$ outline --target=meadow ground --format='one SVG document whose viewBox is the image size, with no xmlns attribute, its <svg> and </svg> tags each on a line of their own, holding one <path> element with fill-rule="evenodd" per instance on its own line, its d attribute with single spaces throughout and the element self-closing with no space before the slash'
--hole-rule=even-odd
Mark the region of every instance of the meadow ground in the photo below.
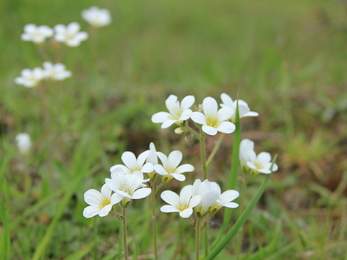
<svg viewBox="0 0 347 260">
<path fill-rule="evenodd" d="M 174 134 L 173 129 L 161 130 L 159 124 L 151 123 L 151 117 L 154 113 L 165 110 L 164 100 L 172 93 L 180 99 L 189 94 L 194 96 L 199 104 L 207 95 L 219 99 L 221 92 L 245 100 L 253 111 L 259 112 L 259 117 L 242 119 L 242 137 L 255 140 L 257 152 L 266 151 L 278 156 L 279 171 L 272 174 L 266 190 L 243 228 L 244 236 L 241 259 L 347 259 L 347 72 L 347 2 L 329 0 L 301 1 L 270 0 L 162 1 L 158 0 L 100 1 L 81 1 L 5 0 L 0 2 L 0 58 L 0 259 L 114 259 L 121 251 L 119 238 L 120 222 L 112 217 L 85 219 L 81 213 L 87 205 L 83 199 L 84 192 L 92 188 L 99 189 L 109 173 L 110 166 L 121 163 L 120 156 L 126 150 L 137 154 L 148 149 L 149 142 L 154 142 L 158 149 L 167 153 L 175 149 L 182 150 L 186 162 L 193 164 L 199 173 L 199 154 L 196 142 Z M 51 26 L 78 21 L 84 31 L 89 27 L 81 18 L 81 11 L 93 5 L 109 9 L 113 19 L 111 24 L 92 33 L 89 39 L 76 48 L 66 48 L 44 53 L 32 43 L 20 40 L 24 25 L 31 23 Z M 160 259 L 194 259 L 194 230 L 174 214 L 158 214 L 159 248 Z M 129 213 L 129 250 L 134 259 L 152 259 L 149 201 L 135 202 Z M 33 89 L 14 84 L 14 80 L 24 68 L 40 67 L 44 61 L 61 62 L 74 74 L 71 78 Z M 223 186 L 228 176 L 233 139 L 232 135 L 226 137 L 210 169 L 210 178 Z M 15 142 L 16 135 L 22 132 L 30 133 L 33 143 L 32 153 L 24 158 L 19 155 Z M 250 180 L 245 201 L 252 196 L 264 176 L 260 175 Z M 215 259 L 234 259 L 233 239 Z M 210 221 L 211 241 L 222 221 L 222 211 Z M 215 139 L 207 139 L 207 152 L 211 151 Z M 173 181 L 170 185 L 177 192 L 181 184 Z M 197 178 L 187 173 L 187 183 Z M 157 205 L 164 205 L 158 198 Z"/>
</svg>

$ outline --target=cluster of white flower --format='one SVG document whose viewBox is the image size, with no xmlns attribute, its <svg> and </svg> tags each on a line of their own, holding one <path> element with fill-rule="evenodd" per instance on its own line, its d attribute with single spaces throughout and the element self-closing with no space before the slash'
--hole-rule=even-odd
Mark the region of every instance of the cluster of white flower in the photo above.
<svg viewBox="0 0 347 260">
<path fill-rule="evenodd" d="M 72 73 L 70 71 L 66 70 L 65 65 L 64 65 L 60 63 L 53 64 L 50 62 L 44 62 L 43 64 L 43 68 L 38 67 L 31 70 L 32 69 L 23 69 L 20 77 L 16 77 L 15 79 L 15 83 L 30 88 L 38 86 L 39 83 L 43 80 L 61 81 L 69 77 L 71 77 Z"/>
</svg>

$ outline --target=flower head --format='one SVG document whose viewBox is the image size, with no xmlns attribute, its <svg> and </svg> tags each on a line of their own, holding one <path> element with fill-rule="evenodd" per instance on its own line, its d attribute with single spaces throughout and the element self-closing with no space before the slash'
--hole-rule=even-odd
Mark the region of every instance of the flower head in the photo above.
<svg viewBox="0 0 347 260">
<path fill-rule="evenodd" d="M 113 205 L 117 204 L 123 198 L 118 196 L 118 194 L 114 194 L 111 196 L 112 191 L 111 190 L 105 183 L 101 188 L 101 192 L 98 191 L 94 189 L 91 189 L 85 192 L 84 197 L 85 202 L 89 204 L 91 206 L 86 207 L 83 212 L 83 216 L 87 218 L 90 218 L 94 216 L 98 215 L 102 217 L 106 216 L 111 210 Z"/>
<path fill-rule="evenodd" d="M 54 29 L 56 33 L 54 37 L 56 41 L 60 42 L 64 42 L 67 45 L 71 47 L 75 47 L 80 45 L 80 42 L 85 40 L 89 37 L 87 32 L 80 32 L 80 26 L 77 22 L 73 22 L 66 26 L 61 24 L 55 25 Z"/>
<path fill-rule="evenodd" d="M 28 24 L 24 26 L 24 32 L 21 36 L 21 39 L 24 41 L 31 41 L 37 44 L 42 44 L 45 40 L 47 38 L 53 36 L 53 29 L 52 29 L 49 27 L 44 25 L 40 26 L 36 26 L 35 24 Z"/>
<path fill-rule="evenodd" d="M 179 212 L 179 215 L 183 218 L 188 218 L 192 215 L 193 211 L 193 208 L 199 204 L 201 199 L 200 195 L 196 195 L 192 196 L 192 185 L 188 185 L 182 188 L 179 196 L 175 193 L 171 191 L 167 190 L 161 193 L 161 198 L 170 205 L 165 205 L 160 208 L 161 212 L 168 213 L 175 212 Z"/>
<path fill-rule="evenodd" d="M 95 27 L 100 27 L 105 26 L 111 23 L 111 16 L 109 10 L 105 9 L 101 9 L 95 6 L 93 6 L 88 9 L 82 11 L 82 18 L 90 24 Z"/>
<path fill-rule="evenodd" d="M 132 199 L 141 199 L 146 197 L 150 195 L 151 189 L 146 187 L 143 183 L 144 181 L 143 175 L 141 172 L 137 171 L 131 174 L 127 174 L 123 172 L 119 167 L 111 173 L 111 179 L 106 178 L 105 181 L 109 188 L 114 191 L 121 200 L 121 205 L 125 208 Z"/>
<path fill-rule="evenodd" d="M 44 62 L 43 65 L 45 71 L 46 77 L 51 79 L 54 80 L 62 81 L 63 80 L 66 78 L 71 77 L 71 72 L 66 70 L 65 67 L 66 66 L 60 63 L 54 64 L 53 64 L 50 62 Z"/>
<path fill-rule="evenodd" d="M 260 115 L 256 112 L 250 111 L 250 109 L 245 101 L 241 100 L 237 100 L 233 101 L 230 96 L 224 93 L 220 95 L 223 102 L 224 103 L 220 105 L 223 107 L 228 107 L 232 108 L 233 112 L 231 119 L 232 122 L 235 122 L 236 118 L 236 110 L 237 104 L 239 109 L 239 114 L 240 118 L 245 117 L 251 116 L 252 117 Z"/>
<path fill-rule="evenodd" d="M 157 154 L 162 163 L 162 165 L 158 164 L 154 166 L 154 169 L 158 174 L 163 176 L 169 180 L 173 177 L 174 178 L 179 181 L 184 181 L 186 178 L 182 173 L 195 171 L 193 166 L 189 164 L 185 164 L 180 166 L 178 166 L 182 160 L 182 152 L 176 150 L 171 152 L 168 157 L 164 154 L 160 152 L 157 152 Z"/>
<path fill-rule="evenodd" d="M 259 154 L 257 156 L 253 149 L 254 145 L 252 141 L 248 139 L 245 139 L 241 141 L 240 146 L 240 162 L 241 166 L 244 170 L 249 172 L 253 174 L 258 174 L 260 173 L 269 174 L 274 171 L 278 171 L 278 166 L 274 163 L 271 171 L 270 169 L 272 164 L 271 160 L 271 156 L 268 152 L 262 152 Z"/>
<path fill-rule="evenodd" d="M 17 135 L 15 139 L 17 143 L 17 145 L 19 152 L 23 155 L 27 155 L 29 152 L 31 148 L 32 144 L 29 134 L 25 133 L 21 133 Z"/>
<path fill-rule="evenodd" d="M 146 160 L 150 152 L 151 151 L 146 151 L 142 153 L 136 159 L 136 156 L 131 152 L 127 151 L 123 153 L 121 158 L 123 162 L 126 165 L 119 164 L 115 165 L 110 168 L 110 170 L 112 173 L 115 169 L 120 168 L 122 169 L 124 173 L 128 174 L 132 174 L 134 172 L 139 171 L 143 173 L 149 173 L 153 171 L 153 167 L 152 163 L 149 162 L 145 163 Z"/>
<path fill-rule="evenodd" d="M 34 68 L 33 70 L 27 69 L 23 69 L 21 72 L 21 76 L 15 78 L 15 83 L 29 88 L 34 87 L 36 87 L 40 81 L 46 77 L 46 72 L 41 68 Z"/>
<path fill-rule="evenodd" d="M 152 122 L 155 123 L 162 123 L 161 128 L 167 128 L 176 123 L 177 124 L 179 125 L 184 121 L 189 119 L 192 113 L 191 109 L 189 109 L 194 103 L 195 102 L 195 98 L 191 95 L 187 96 L 183 99 L 181 103 L 177 100 L 177 96 L 173 95 L 170 95 L 166 100 L 166 106 L 170 113 L 166 112 L 159 112 L 153 115 L 152 118 Z"/>
<path fill-rule="evenodd" d="M 206 97 L 203 101 L 202 108 L 205 113 L 197 112 L 192 112 L 191 119 L 195 122 L 202 125 L 202 129 L 206 134 L 211 135 L 216 135 L 218 131 L 224 133 L 231 133 L 235 131 L 235 125 L 228 121 L 231 117 L 233 113 L 232 109 L 228 107 L 224 107 L 218 110 L 218 105 L 215 99 L 211 97 Z"/>
</svg>

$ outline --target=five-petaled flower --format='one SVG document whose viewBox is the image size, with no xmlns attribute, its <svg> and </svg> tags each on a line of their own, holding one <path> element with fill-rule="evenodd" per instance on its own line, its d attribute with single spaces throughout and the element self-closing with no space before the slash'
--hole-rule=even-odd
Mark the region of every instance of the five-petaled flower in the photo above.
<svg viewBox="0 0 347 260">
<path fill-rule="evenodd" d="M 194 97 L 190 95 L 185 97 L 182 101 L 181 103 L 177 100 L 177 96 L 173 95 L 170 95 L 166 100 L 166 106 L 170 113 L 166 112 L 159 112 L 153 115 L 152 118 L 152 122 L 157 123 L 162 123 L 161 128 L 167 128 L 174 124 L 176 124 L 181 125 L 183 121 L 188 120 L 192 113 L 192 109 L 188 109 L 193 105 L 195 101 Z"/>
<path fill-rule="evenodd" d="M 89 37 L 87 32 L 80 32 L 80 26 L 77 22 L 73 22 L 66 26 L 61 24 L 55 25 L 54 29 L 56 33 L 54 37 L 54 39 L 58 42 L 62 42 L 71 47 L 75 47 L 80 45 L 80 42 L 85 40 Z"/>
<path fill-rule="evenodd" d="M 112 190 L 105 184 L 101 187 L 101 192 L 98 191 L 94 189 L 89 189 L 89 190 L 85 192 L 84 197 L 85 202 L 90 205 L 84 209 L 83 214 L 84 217 L 89 218 L 98 215 L 102 217 L 106 216 L 111 210 L 113 206 L 114 205 L 121 201 L 122 197 L 121 197 L 117 194 L 116 193 L 111 196 Z"/>
<path fill-rule="evenodd" d="M 53 36 L 53 29 L 52 29 L 49 27 L 44 25 L 40 26 L 36 26 L 35 24 L 28 24 L 24 26 L 24 32 L 21 36 L 21 39 L 24 41 L 31 41 L 37 44 L 42 44 L 45 40 L 47 38 Z"/>
<path fill-rule="evenodd" d="M 274 163 L 271 171 L 271 167 L 272 163 L 271 160 L 271 156 L 269 153 L 265 152 L 261 152 L 260 154 L 256 155 L 256 154 L 253 149 L 254 149 L 254 144 L 251 140 L 247 139 L 245 139 L 241 141 L 240 146 L 240 153 L 239 157 L 241 166 L 242 167 L 244 171 L 249 172 L 253 174 L 258 174 L 260 173 L 269 174 L 274 171 L 278 171 L 278 166 Z"/>
<path fill-rule="evenodd" d="M 245 101 L 239 99 L 234 101 L 232 100 L 230 96 L 224 93 L 222 93 L 221 96 L 221 98 L 223 102 L 221 105 L 221 107 L 228 107 L 232 108 L 233 112 L 233 113 L 230 119 L 231 119 L 232 122 L 235 122 L 236 118 L 236 108 L 238 105 L 239 115 L 240 118 L 245 117 L 254 117 L 260 115 L 256 112 L 250 111 L 250 109 Z"/>
<path fill-rule="evenodd" d="M 143 173 L 151 173 L 153 170 L 153 164 L 149 162 L 145 163 L 146 159 L 147 159 L 150 152 L 151 151 L 147 150 L 139 155 L 137 159 L 134 153 L 127 151 L 123 153 L 121 158 L 123 162 L 126 165 L 119 164 L 112 166 L 110 169 L 111 172 L 119 168 L 122 169 L 123 172 L 127 174 L 131 174 L 134 172 L 139 171 Z"/>
<path fill-rule="evenodd" d="M 93 6 L 88 9 L 82 11 L 82 18 L 90 24 L 95 27 L 100 27 L 105 26 L 111 23 L 111 16 L 109 10 L 105 9 L 101 9 L 95 6 Z"/>
<path fill-rule="evenodd" d="M 195 171 L 193 166 L 189 164 L 185 164 L 180 166 L 178 166 L 182 160 L 183 155 L 181 151 L 176 150 L 171 152 L 168 157 L 164 154 L 160 152 L 157 152 L 157 155 L 162 163 L 162 165 L 158 164 L 154 166 L 154 169 L 158 174 L 163 176 L 164 180 L 168 181 L 168 180 L 172 179 L 172 177 L 179 181 L 184 181 L 186 178 L 182 173 Z"/>
<path fill-rule="evenodd" d="M 193 211 L 193 208 L 199 204 L 201 200 L 201 196 L 197 195 L 192 196 L 192 185 L 188 185 L 184 187 L 183 187 L 181 191 L 179 196 L 175 193 L 169 190 L 167 190 L 161 193 L 161 198 L 170 205 L 165 205 L 160 208 L 160 211 L 165 213 L 178 212 L 179 212 L 179 215 L 183 218 L 188 218 L 192 215 Z"/>
<path fill-rule="evenodd" d="M 203 101 L 202 107 L 204 114 L 200 112 L 192 112 L 191 119 L 195 122 L 202 125 L 202 129 L 206 134 L 211 135 L 216 135 L 218 131 L 224 133 L 231 133 L 235 131 L 235 125 L 228 121 L 232 116 L 233 112 L 232 108 L 228 107 L 224 107 L 218 110 L 218 105 L 215 99 L 211 97 L 206 97 Z"/>
<path fill-rule="evenodd" d="M 66 78 L 71 77 L 72 73 L 71 72 L 66 70 L 64 65 L 60 63 L 53 64 L 50 62 L 44 62 L 43 65 L 43 67 L 45 71 L 45 77 L 46 77 L 53 80 L 61 81 L 65 79 Z"/>
<path fill-rule="evenodd" d="M 36 87 L 40 81 L 44 79 L 46 76 L 46 72 L 41 68 L 34 68 L 33 70 L 29 69 L 23 69 L 21 72 L 21 76 L 15 78 L 15 83 L 29 88 L 34 87 Z"/>
</svg>

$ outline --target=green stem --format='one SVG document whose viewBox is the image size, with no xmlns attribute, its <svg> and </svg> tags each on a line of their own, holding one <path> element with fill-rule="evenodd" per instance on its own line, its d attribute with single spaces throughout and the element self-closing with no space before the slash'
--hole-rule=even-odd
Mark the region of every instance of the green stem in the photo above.
<svg viewBox="0 0 347 260">
<path fill-rule="evenodd" d="M 127 238 L 127 234 L 126 217 L 126 208 L 123 207 L 122 210 L 122 220 L 123 236 L 123 258 L 124 260 L 128 260 L 128 255 Z"/>
<path fill-rule="evenodd" d="M 229 242 L 230 241 L 245 222 L 253 209 L 260 198 L 264 191 L 271 174 L 267 174 L 264 178 L 264 179 L 260 187 L 259 187 L 257 192 L 245 210 L 234 225 L 221 241 L 214 247 L 212 249 L 210 253 L 205 259 L 206 260 L 211 260 L 215 258 L 220 252 Z"/>
<path fill-rule="evenodd" d="M 210 155 L 206 163 L 207 168 L 208 167 L 213 159 L 219 148 L 225 135 L 226 134 L 222 133 L 215 147 L 214 148 L 214 149 Z"/>
<path fill-rule="evenodd" d="M 201 156 L 201 160 L 203 171 L 203 180 L 206 180 L 207 178 L 207 173 L 206 156 L 205 139 L 205 135 L 204 135 L 201 130 L 201 134 L 199 139 L 200 141 L 200 148 Z"/>
<path fill-rule="evenodd" d="M 195 225 L 195 244 L 196 256 L 196 260 L 199 260 L 200 256 L 200 218 L 198 218 Z"/>
<path fill-rule="evenodd" d="M 241 227 L 241 230 L 237 233 L 236 242 L 236 258 L 237 260 L 240 259 L 240 255 L 242 246 L 243 238 L 243 230 Z M 242 184 L 241 195 L 242 193 L 240 204 L 240 210 L 239 208 L 241 215 L 244 210 L 244 206 L 245 197 L 247 186 L 247 180 L 249 179 L 245 175 Z"/>
<path fill-rule="evenodd" d="M 158 259 L 157 248 L 157 232 L 156 217 L 155 200 L 155 191 L 154 193 L 155 187 L 153 187 L 153 189 L 151 193 L 151 200 L 152 216 L 152 220 L 153 238 L 154 255 L 154 259 L 156 260 Z"/>
</svg>

